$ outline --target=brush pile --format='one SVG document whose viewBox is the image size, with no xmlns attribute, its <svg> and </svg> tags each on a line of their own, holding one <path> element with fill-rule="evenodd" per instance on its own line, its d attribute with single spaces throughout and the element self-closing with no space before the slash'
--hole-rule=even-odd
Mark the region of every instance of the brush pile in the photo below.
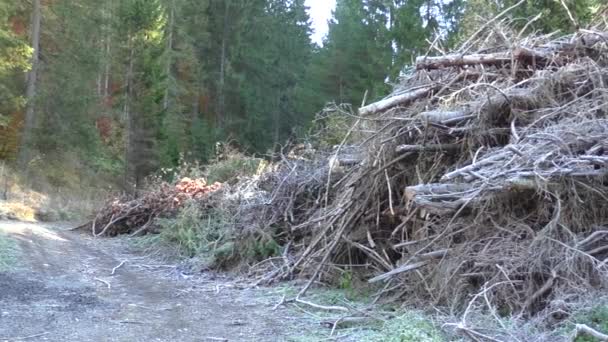
<svg viewBox="0 0 608 342">
<path fill-rule="evenodd" d="M 283 156 L 261 176 L 243 177 L 235 185 L 223 187 L 211 205 L 236 217 L 235 240 L 259 235 L 285 246 L 282 258 L 269 258 L 268 267 L 257 273 L 264 283 L 299 275 L 311 279 L 298 298 L 317 280 L 335 280 L 339 270 L 356 266 L 370 282 L 383 284 L 382 294 L 428 304 L 447 306 L 462 312 L 482 296 L 484 303 L 501 313 L 529 315 L 550 309 L 558 300 L 571 299 L 590 290 L 605 289 L 608 280 L 608 30 L 599 27 L 556 38 L 550 35 L 522 38 L 499 25 L 481 30 L 452 54 L 418 57 L 414 71 L 403 77 L 390 96 L 347 115 L 356 121 L 340 145 L 328 154 L 312 150 Z M 155 217 L 176 211 L 187 198 L 206 202 L 207 195 L 220 187 L 186 179 L 175 186 L 167 186 L 135 200 L 110 202 L 98 215 L 91 227 L 95 235 L 135 234 L 147 230 Z"/>
<path fill-rule="evenodd" d="M 115 236 L 121 234 L 128 234 L 135 235 L 147 233 L 151 228 L 155 218 L 173 215 L 189 201 L 193 200 L 205 202 L 208 196 L 221 188 L 223 184 L 217 183 L 207 185 L 206 180 L 201 178 L 197 179 L 183 178 L 174 185 L 162 183 L 154 189 L 134 199 L 126 197 L 114 199 L 105 205 L 97 214 L 94 220 L 78 228 L 89 228 L 94 236 Z"/>
<path fill-rule="evenodd" d="M 406 76 L 387 99 L 360 108 L 354 129 L 369 132 L 357 147 L 364 152 L 360 161 L 338 174 L 331 173 L 332 163 L 317 180 L 312 170 L 305 178 L 296 177 L 298 167 L 285 162 L 271 202 L 287 225 L 292 241 L 292 256 L 273 273 L 273 279 L 301 274 L 313 281 L 332 278 L 341 265 L 366 266 L 369 282 L 385 282 L 385 294 L 464 309 L 474 294 L 482 291 L 489 305 L 504 313 L 533 314 L 543 310 L 563 293 L 578 294 L 608 285 L 608 31 L 597 28 L 558 38 L 543 35 L 519 39 L 502 28 L 471 37 L 455 54 L 417 58 L 415 71 Z"/>
</svg>

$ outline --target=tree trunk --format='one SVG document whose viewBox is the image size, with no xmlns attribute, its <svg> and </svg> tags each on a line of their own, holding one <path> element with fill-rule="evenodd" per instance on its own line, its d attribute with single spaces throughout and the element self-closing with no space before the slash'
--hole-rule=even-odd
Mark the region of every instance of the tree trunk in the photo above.
<svg viewBox="0 0 608 342">
<path fill-rule="evenodd" d="M 174 33 L 175 11 L 175 0 L 172 0 L 171 3 L 169 23 L 168 31 L 167 52 L 167 59 L 165 67 L 165 74 L 168 79 L 168 83 L 165 89 L 163 103 L 163 109 L 165 112 L 168 110 L 170 103 L 170 89 L 172 82 L 171 73 L 172 61 L 173 37 Z"/>
<path fill-rule="evenodd" d="M 281 93 L 279 90 L 277 93 L 277 100 L 276 107 L 274 115 L 274 145 L 275 151 L 280 151 L 279 143 L 280 133 L 280 124 L 281 102 Z"/>
<path fill-rule="evenodd" d="M 123 109 L 123 115 L 127 124 L 125 148 L 125 168 L 124 172 L 125 182 L 125 188 L 132 193 L 134 189 L 132 187 L 135 177 L 135 163 L 133 162 L 134 152 L 135 134 L 134 130 L 135 128 L 134 119 L 130 109 L 130 100 L 132 93 L 132 78 L 134 66 L 134 59 L 135 49 L 134 44 L 131 38 L 129 38 L 130 51 L 126 78 L 125 83 L 125 101 Z"/>
<path fill-rule="evenodd" d="M 225 0 L 225 10 L 223 22 L 222 44 L 221 47 L 220 75 L 219 83 L 218 100 L 218 108 L 217 113 L 218 117 L 216 121 L 219 128 L 224 128 L 225 120 L 225 85 L 226 63 L 227 48 L 229 13 L 230 4 L 230 0 Z"/>
<path fill-rule="evenodd" d="M 112 15 L 113 1 L 110 1 L 107 12 L 106 32 L 105 43 L 104 77 L 102 94 L 105 100 L 110 95 L 109 88 L 110 77 L 111 61 L 111 51 L 112 33 L 112 29 L 111 25 Z"/>
<path fill-rule="evenodd" d="M 31 41 L 33 52 L 31 62 L 32 63 L 30 72 L 28 73 L 26 91 L 27 106 L 26 110 L 24 126 L 22 134 L 20 150 L 18 159 L 18 163 L 22 170 L 26 168 L 30 158 L 30 151 L 32 140 L 33 130 L 35 126 L 35 105 L 36 89 L 39 64 L 39 49 L 40 37 L 41 15 L 41 7 L 40 0 L 33 0 L 33 4 Z"/>
</svg>

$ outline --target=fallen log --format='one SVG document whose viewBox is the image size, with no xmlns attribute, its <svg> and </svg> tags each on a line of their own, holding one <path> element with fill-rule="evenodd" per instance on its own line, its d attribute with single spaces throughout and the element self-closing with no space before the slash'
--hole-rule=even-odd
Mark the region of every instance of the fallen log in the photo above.
<svg viewBox="0 0 608 342">
<path fill-rule="evenodd" d="M 426 70 L 438 69 L 448 67 L 475 65 L 502 65 L 511 63 L 512 57 L 511 52 L 498 52 L 500 53 L 484 54 L 476 54 L 466 55 L 456 54 L 432 57 L 425 56 L 416 58 L 416 69 L 421 70 L 425 69 Z"/>
<path fill-rule="evenodd" d="M 429 95 L 432 91 L 438 88 L 438 85 L 431 85 L 418 88 L 399 95 L 393 96 L 385 99 L 360 108 L 359 111 L 359 115 L 364 116 L 376 113 L 385 111 L 393 107 L 400 105 L 406 104 L 413 101 Z"/>
<path fill-rule="evenodd" d="M 536 86 L 534 89 L 522 88 L 514 88 L 506 91 L 502 91 L 482 101 L 475 102 L 459 109 L 443 110 L 438 110 L 423 112 L 417 115 L 421 120 L 431 123 L 438 123 L 442 125 L 452 125 L 479 117 L 491 120 L 496 118 L 503 117 L 505 111 L 513 108 L 528 109 L 538 105 L 538 97 L 543 90 Z"/>
<path fill-rule="evenodd" d="M 551 62 L 559 62 L 555 56 L 563 52 L 570 52 L 580 47 L 585 48 L 589 48 L 601 41 L 608 41 L 608 33 L 585 30 L 581 30 L 572 41 L 549 45 L 533 49 L 528 47 L 519 47 L 511 51 L 507 51 L 484 54 L 471 54 L 467 55 L 459 54 L 453 54 L 441 56 L 424 56 L 416 58 L 416 70 L 430 70 L 451 67 L 459 67 L 475 65 L 490 65 L 501 66 L 509 64 L 516 61 L 523 65 L 531 65 L 542 68 Z"/>
</svg>

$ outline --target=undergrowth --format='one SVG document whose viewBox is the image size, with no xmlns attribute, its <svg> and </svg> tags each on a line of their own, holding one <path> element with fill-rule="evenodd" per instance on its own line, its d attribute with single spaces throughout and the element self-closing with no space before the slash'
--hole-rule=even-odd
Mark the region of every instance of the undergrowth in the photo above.
<svg viewBox="0 0 608 342">
<path fill-rule="evenodd" d="M 203 210 L 194 202 L 188 204 L 173 218 L 162 218 L 155 221 L 160 228 L 160 234 L 154 237 L 158 242 L 171 245 L 176 247 L 180 255 L 187 257 L 193 257 L 197 256 L 201 257 L 211 264 L 221 264 L 233 254 L 233 244 L 231 240 L 232 219 L 223 213 L 217 210 Z"/>
<path fill-rule="evenodd" d="M 247 157 L 238 154 L 236 155 L 230 155 L 225 159 L 209 165 L 206 170 L 207 180 L 209 184 L 217 182 L 225 183 L 226 182 L 230 183 L 237 180 L 240 177 L 250 177 L 260 173 L 266 165 L 266 163 L 263 159 Z"/>
<path fill-rule="evenodd" d="M 416 312 L 409 312 L 401 316 L 386 321 L 378 331 L 362 337 L 360 341 L 378 342 L 382 341 L 389 342 L 442 342 L 447 340 L 440 330 L 428 317 Z"/>
<path fill-rule="evenodd" d="M 386 320 L 375 320 L 371 317 L 391 317 L 395 307 L 383 310 L 378 306 L 371 306 L 373 297 L 368 292 L 357 287 L 353 288 L 323 288 L 315 287 L 308 291 L 305 299 L 310 302 L 349 307 L 358 312 L 366 312 L 371 314 L 369 321 L 343 324 L 334 331 L 333 338 L 340 341 L 375 342 L 435 342 L 454 341 L 445 335 L 431 317 L 421 312 L 400 310 L 400 315 Z M 335 322 L 341 315 L 336 316 L 335 312 L 317 309 L 299 304 L 291 304 L 287 307 L 295 311 L 304 310 L 317 321 L 325 322 L 326 329 L 319 331 L 306 331 L 302 336 L 291 336 L 288 341 L 306 342 L 310 341 L 329 340 L 331 330 L 328 323 Z M 294 298 L 301 288 L 292 284 L 284 284 L 277 288 L 278 295 L 287 298 Z M 373 312 L 368 309 L 374 307 Z"/>
<path fill-rule="evenodd" d="M 575 319 L 579 323 L 586 324 L 591 327 L 603 333 L 608 333 L 608 304 L 603 304 L 594 307 L 586 311 L 579 314 Z M 581 335 L 574 339 L 574 342 L 600 342 L 600 340 L 594 337 L 585 335 Z"/>
</svg>

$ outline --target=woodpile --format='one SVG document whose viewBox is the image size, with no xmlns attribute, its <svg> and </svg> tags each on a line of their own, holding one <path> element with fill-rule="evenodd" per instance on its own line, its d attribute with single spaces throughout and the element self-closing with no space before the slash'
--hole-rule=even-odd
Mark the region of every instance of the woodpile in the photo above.
<svg viewBox="0 0 608 342">
<path fill-rule="evenodd" d="M 173 215 L 189 201 L 205 201 L 208 196 L 221 188 L 223 184 L 217 183 L 207 185 L 206 180 L 201 178 L 195 179 L 183 178 L 174 185 L 162 183 L 135 198 L 124 197 L 113 199 L 101 209 L 93 220 L 76 229 L 89 229 L 94 236 L 115 236 L 121 234 L 129 234 L 134 235 L 145 234 L 151 232 L 155 218 Z"/>
<path fill-rule="evenodd" d="M 602 28 L 589 29 L 555 39 L 551 36 L 519 37 L 500 27 L 471 38 L 457 53 L 417 58 L 414 72 L 405 76 L 389 97 L 358 109 L 355 129 L 363 127 L 369 132 L 358 148 L 367 151 L 361 161 L 336 177 L 329 171 L 323 179 L 304 181 L 300 184 L 315 184 L 311 192 L 298 191 L 294 168 L 285 167 L 282 178 L 293 180 L 294 187 L 290 193 L 278 188 L 272 198 L 287 225 L 292 248 L 291 254 L 266 280 L 278 279 L 300 274 L 310 278 L 298 298 L 318 279 L 332 280 L 336 270 L 349 265 L 366 266 L 368 281 L 385 286 L 380 294 L 464 310 L 480 292 L 492 309 L 513 314 L 535 314 L 546 308 L 550 302 L 564 293 L 579 294 L 608 285 L 608 184 L 605 180 L 608 173 L 608 33 Z"/>
</svg>

